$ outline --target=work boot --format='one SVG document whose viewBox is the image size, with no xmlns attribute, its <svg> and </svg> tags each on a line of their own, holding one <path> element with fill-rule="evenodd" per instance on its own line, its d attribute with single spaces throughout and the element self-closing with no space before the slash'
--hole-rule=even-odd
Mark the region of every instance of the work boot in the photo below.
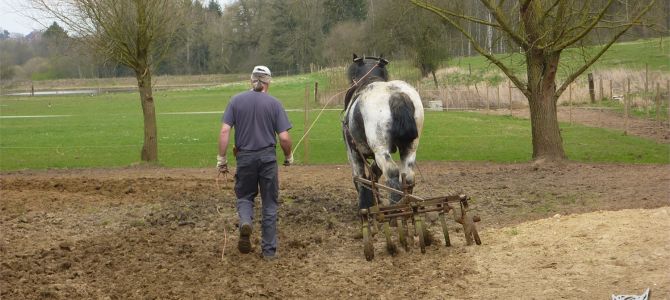
<svg viewBox="0 0 670 300">
<path fill-rule="evenodd" d="M 276 253 L 272 255 L 266 255 L 261 253 L 260 256 L 263 260 L 267 262 L 271 262 L 276 261 L 279 257 L 277 253 Z"/>
<path fill-rule="evenodd" d="M 246 254 L 251 252 L 251 243 L 250 238 L 252 230 L 252 228 L 250 224 L 242 224 L 240 227 L 240 235 L 238 243 L 238 248 L 240 252 L 241 253 Z"/>
</svg>

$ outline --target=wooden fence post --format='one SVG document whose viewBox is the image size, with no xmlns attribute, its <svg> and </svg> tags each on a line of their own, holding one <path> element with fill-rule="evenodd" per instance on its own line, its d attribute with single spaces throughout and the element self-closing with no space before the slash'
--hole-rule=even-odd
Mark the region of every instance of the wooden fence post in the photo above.
<svg viewBox="0 0 670 300">
<path fill-rule="evenodd" d="M 444 103 L 444 107 L 446 111 L 449 111 L 449 101 L 451 97 L 447 97 L 446 95 L 449 95 L 448 90 L 449 87 L 446 84 L 444 87 L 444 92 L 445 98 Z"/>
<path fill-rule="evenodd" d="M 656 95 L 655 99 L 656 105 L 656 122 L 663 127 L 663 122 L 661 122 L 661 86 L 657 81 L 656 86 Z"/>
<path fill-rule="evenodd" d="M 501 108 L 500 99 L 501 98 L 500 95 L 500 84 L 498 84 L 497 87 L 497 104 L 496 109 L 500 109 Z"/>
<path fill-rule="evenodd" d="M 604 97 L 604 90 L 602 77 L 600 78 L 599 79 L 599 84 L 600 94 L 598 99 L 598 103 L 600 103 Z"/>
<path fill-rule="evenodd" d="M 624 115 L 625 120 L 624 129 L 624 135 L 627 135 L 628 128 L 629 108 L 630 85 L 630 80 L 628 77 L 627 82 L 627 89 L 625 94 L 624 95 Z"/>
<path fill-rule="evenodd" d="M 648 91 L 648 71 L 649 73 L 648 67 L 648 63 L 646 63 L 645 66 L 645 95 Z"/>
<path fill-rule="evenodd" d="M 466 109 L 470 109 L 470 107 L 469 102 L 471 93 L 470 92 L 470 88 L 469 81 L 466 86 L 466 91 L 465 96 L 466 94 L 465 101 L 465 105 Z M 472 64 L 468 63 L 468 77 L 471 78 L 472 78 L 472 70 L 471 65 Z M 476 82 L 475 84 L 475 90 L 476 88 Z"/>
<path fill-rule="evenodd" d="M 570 83 L 569 88 L 569 121 L 571 125 L 573 123 L 572 114 L 572 101 L 573 103 L 572 86 L 573 86 L 572 83 Z"/>
<path fill-rule="evenodd" d="M 486 113 L 488 116 L 490 108 L 489 93 L 489 89 L 488 85 L 485 85 L 486 91 Z"/>
<path fill-rule="evenodd" d="M 315 103 L 318 103 L 318 82 L 315 81 L 314 84 L 314 97 Z"/>
<path fill-rule="evenodd" d="M 449 97 L 446 96 L 449 94 L 449 83 L 445 80 L 443 85 L 437 88 L 440 90 L 440 97 L 442 100 L 442 109 L 448 111 L 449 111 Z"/>
<path fill-rule="evenodd" d="M 593 74 L 592 73 L 588 73 L 587 76 L 588 80 L 588 84 L 589 92 L 591 103 L 595 103 L 595 90 L 593 78 Z"/>
<path fill-rule="evenodd" d="M 308 134 L 309 126 L 309 101 L 310 91 L 309 86 L 307 83 L 305 86 L 304 110 L 304 127 L 303 148 L 303 164 L 307 164 L 309 161 L 309 138 Z"/>
<path fill-rule="evenodd" d="M 612 100 L 613 98 L 613 90 L 612 81 L 610 78 L 609 83 L 609 100 Z"/>
<path fill-rule="evenodd" d="M 644 92 L 643 101 L 647 118 L 649 118 L 649 113 L 650 115 L 649 108 L 649 104 L 648 85 L 648 63 L 646 63 L 645 66 L 645 81 Z"/>
<path fill-rule="evenodd" d="M 511 80 L 508 84 L 509 96 L 509 106 L 510 116 L 513 116 L 512 105 L 512 85 Z"/>
</svg>

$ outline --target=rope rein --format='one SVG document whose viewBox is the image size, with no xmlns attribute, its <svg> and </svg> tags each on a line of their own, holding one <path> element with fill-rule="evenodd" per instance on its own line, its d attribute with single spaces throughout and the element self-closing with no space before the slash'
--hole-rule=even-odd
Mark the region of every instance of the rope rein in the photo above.
<svg viewBox="0 0 670 300">
<path fill-rule="evenodd" d="M 336 97 L 345 92 L 347 92 L 356 86 L 365 78 L 376 68 L 380 65 L 376 63 L 365 75 L 361 77 L 358 81 L 354 80 L 352 85 L 346 89 L 339 92 L 330 97 L 326 102 L 315 119 L 304 133 L 297 143 L 295 144 L 291 150 L 291 153 L 294 154 L 294 152 L 298 147 L 306 136 L 307 136 L 323 113 L 331 101 Z"/>
</svg>

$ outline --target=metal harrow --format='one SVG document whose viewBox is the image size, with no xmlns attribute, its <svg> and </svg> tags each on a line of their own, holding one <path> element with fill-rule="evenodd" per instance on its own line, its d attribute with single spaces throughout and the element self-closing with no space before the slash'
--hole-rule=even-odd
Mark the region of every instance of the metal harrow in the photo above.
<svg viewBox="0 0 670 300">
<path fill-rule="evenodd" d="M 425 222 L 425 214 L 429 212 L 438 212 L 446 246 L 451 246 L 446 220 L 449 212 L 453 211 L 454 220 L 462 225 L 467 245 L 477 244 L 482 245 L 475 223 L 480 221 L 479 216 L 467 214 L 469 197 L 463 194 L 429 198 L 424 199 L 407 192 L 407 186 L 403 183 L 404 192 L 382 184 L 359 177 L 353 179 L 372 191 L 375 198 L 375 205 L 369 208 L 360 210 L 361 228 L 364 246 L 365 259 L 369 261 L 374 258 L 373 235 L 379 228 L 379 224 L 382 224 L 387 250 L 392 256 L 398 253 L 397 245 L 393 241 L 391 227 L 396 227 L 399 244 L 407 251 L 411 250 L 407 237 L 418 236 L 421 253 L 425 253 L 426 249 L 432 242 L 432 238 L 427 230 Z M 396 204 L 382 205 L 380 201 L 380 190 L 403 196 Z M 409 234 L 412 229 L 413 224 L 413 235 Z"/>
</svg>

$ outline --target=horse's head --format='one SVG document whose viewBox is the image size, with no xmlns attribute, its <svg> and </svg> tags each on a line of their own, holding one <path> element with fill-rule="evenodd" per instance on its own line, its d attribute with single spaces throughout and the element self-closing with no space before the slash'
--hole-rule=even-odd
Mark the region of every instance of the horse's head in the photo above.
<svg viewBox="0 0 670 300">
<path fill-rule="evenodd" d="M 363 78 L 365 82 L 380 81 L 388 81 L 388 73 L 385 67 L 389 62 L 380 55 L 380 57 L 375 57 L 367 56 L 359 57 L 355 54 L 353 54 L 353 63 L 349 67 L 348 72 L 348 78 L 351 84 L 358 82 Z"/>
</svg>

